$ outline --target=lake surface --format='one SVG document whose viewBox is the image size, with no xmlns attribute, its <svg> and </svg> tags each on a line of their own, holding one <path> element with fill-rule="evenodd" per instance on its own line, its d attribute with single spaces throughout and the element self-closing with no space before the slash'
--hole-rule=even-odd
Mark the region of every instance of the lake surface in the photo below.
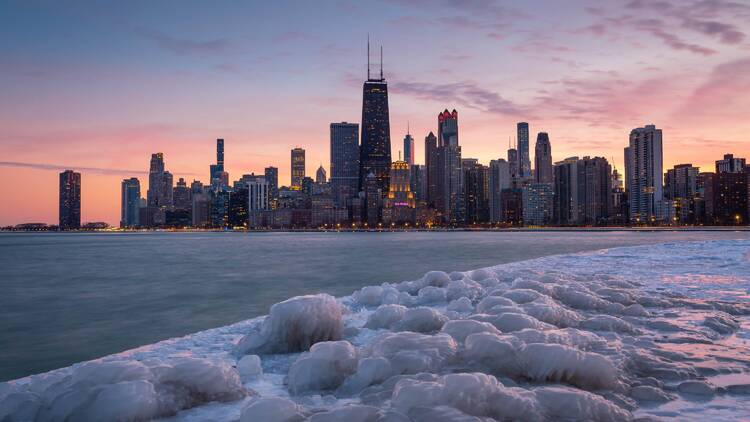
<svg viewBox="0 0 750 422">
<path fill-rule="evenodd" d="M 0 233 L 0 382 L 61 367 L 157 341 L 231 323 L 267 313 L 269 305 L 296 295 L 323 292 L 338 296 L 347 295 L 362 286 L 413 279 L 430 270 L 466 270 L 551 255 L 615 247 L 680 241 L 749 238 L 748 232 L 702 232 L 694 231 L 652 232 L 623 231 L 607 232 L 565 232 L 417 232 L 369 233 Z"/>
</svg>

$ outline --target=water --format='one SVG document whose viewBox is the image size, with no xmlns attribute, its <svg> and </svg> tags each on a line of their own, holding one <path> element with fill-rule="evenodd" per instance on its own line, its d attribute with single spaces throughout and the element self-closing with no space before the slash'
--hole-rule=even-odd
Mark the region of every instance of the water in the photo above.
<svg viewBox="0 0 750 422">
<path fill-rule="evenodd" d="M 550 255 L 624 246 L 690 240 L 749 238 L 747 233 L 729 232 L 445 232 L 391 233 L 157 233 L 105 234 L 0 233 L 0 380 L 13 379 L 166 339 L 266 314 L 271 304 L 295 295 L 317 292 L 346 295 L 362 286 L 416 278 L 429 270 L 465 270 Z"/>
</svg>

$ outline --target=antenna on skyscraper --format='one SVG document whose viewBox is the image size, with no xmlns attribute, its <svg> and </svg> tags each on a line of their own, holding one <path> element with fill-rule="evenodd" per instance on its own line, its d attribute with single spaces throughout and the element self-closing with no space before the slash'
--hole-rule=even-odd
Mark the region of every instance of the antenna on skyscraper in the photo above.
<svg viewBox="0 0 750 422">
<path fill-rule="evenodd" d="M 410 125 L 408 119 L 407 122 L 407 135 L 410 135 Z"/>
<path fill-rule="evenodd" d="M 384 80 L 383 73 L 383 48 L 381 44 L 380 49 L 380 77 L 381 81 Z"/>
<path fill-rule="evenodd" d="M 370 45 L 369 32 L 367 35 L 367 78 L 369 81 L 370 77 Z"/>
</svg>

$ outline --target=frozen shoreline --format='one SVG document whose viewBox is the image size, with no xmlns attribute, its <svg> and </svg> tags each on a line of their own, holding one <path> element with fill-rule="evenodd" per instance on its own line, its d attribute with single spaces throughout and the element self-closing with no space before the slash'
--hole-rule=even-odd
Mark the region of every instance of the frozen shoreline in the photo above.
<svg viewBox="0 0 750 422">
<path fill-rule="evenodd" d="M 336 413 L 347 420 L 479 420 L 470 418 L 510 418 L 519 408 L 541 420 L 567 413 L 566 403 L 578 400 L 579 416 L 600 420 L 637 416 L 726 419 L 750 415 L 750 409 L 742 405 L 750 393 L 747 339 L 750 240 L 636 246 L 586 253 L 552 256 L 460 273 L 431 272 L 420 280 L 369 287 L 335 301 L 322 296 L 292 300 L 292 305 L 274 313 L 277 322 L 262 327 L 263 317 L 166 341 L 62 369 L 0 385 L 0 417 L 32 413 L 40 420 L 55 420 L 64 415 L 103 420 L 114 415 L 109 401 L 125 399 L 147 405 L 122 410 L 136 420 L 178 412 L 171 420 L 232 420 L 265 417 L 264 402 L 274 413 L 286 406 L 289 418 L 264 420 L 335 420 Z M 241 375 L 233 368 L 241 356 L 236 345 L 250 331 L 265 329 L 264 335 L 250 335 L 241 348 L 261 354 L 262 376 L 253 363 L 240 365 Z M 449 385 L 457 382 L 477 397 L 463 403 Z M 302 355 L 296 351 L 317 340 L 339 340 Z M 302 315 L 308 324 L 294 333 L 283 332 Z M 491 406 L 501 397 L 509 403 L 506 409 Z"/>
</svg>

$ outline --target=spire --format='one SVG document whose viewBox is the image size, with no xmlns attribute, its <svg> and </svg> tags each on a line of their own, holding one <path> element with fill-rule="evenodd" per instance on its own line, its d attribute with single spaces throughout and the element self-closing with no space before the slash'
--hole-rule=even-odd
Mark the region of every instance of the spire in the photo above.
<svg viewBox="0 0 750 422">
<path fill-rule="evenodd" d="M 383 48 L 381 44 L 380 51 L 380 79 L 381 81 L 384 80 L 383 71 Z"/>
<path fill-rule="evenodd" d="M 410 125 L 408 119 L 407 122 L 407 135 L 410 135 Z"/>
<path fill-rule="evenodd" d="M 367 35 L 367 79 L 370 80 L 370 45 L 369 32 Z"/>
<path fill-rule="evenodd" d="M 399 150 L 399 160 L 397 161 L 402 161 L 402 152 L 403 151 Z"/>
</svg>

